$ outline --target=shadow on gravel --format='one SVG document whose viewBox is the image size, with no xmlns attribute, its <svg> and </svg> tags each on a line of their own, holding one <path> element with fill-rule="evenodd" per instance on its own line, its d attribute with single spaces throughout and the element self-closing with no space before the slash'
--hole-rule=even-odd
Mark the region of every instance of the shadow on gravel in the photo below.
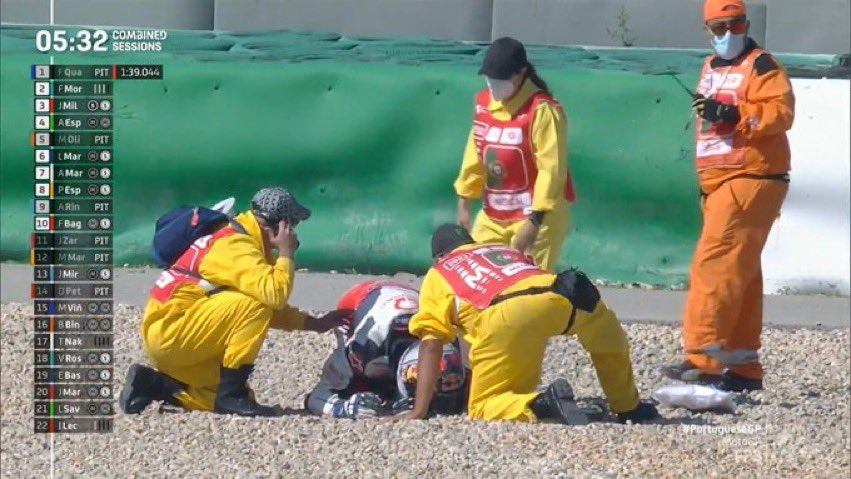
<svg viewBox="0 0 851 479">
<path fill-rule="evenodd" d="M 189 411 L 169 404 L 161 403 L 158 408 L 157 412 L 161 414 L 179 414 L 188 413 Z M 297 409 L 289 407 L 283 408 L 283 417 L 295 416 L 300 417 L 316 417 L 307 410 L 305 409 Z"/>
<path fill-rule="evenodd" d="M 660 412 L 663 416 L 663 417 L 659 419 L 645 423 L 645 425 L 675 426 L 692 425 L 712 425 L 716 423 L 704 417 L 690 417 L 668 418 L 664 418 L 664 411 Z M 604 416 L 597 418 L 591 418 L 591 423 L 620 424 L 617 419 L 616 416 L 610 413 L 606 413 Z"/>
<path fill-rule="evenodd" d="M 684 425 L 711 425 L 715 424 L 713 418 L 719 416 L 729 416 L 731 413 L 713 411 L 709 410 L 690 412 L 694 415 L 684 417 L 668 418 L 664 417 L 667 411 L 669 413 L 675 409 L 664 408 L 660 408 L 659 411 L 662 418 L 646 423 L 650 425 L 675 426 Z M 608 409 L 606 399 L 599 397 L 586 397 L 584 398 L 577 398 L 577 402 L 583 410 L 588 416 L 591 423 L 605 423 L 620 424 L 615 414 L 611 413 Z M 758 400 L 747 398 L 747 400 L 753 401 L 753 404 L 759 404 Z M 654 400 L 654 405 L 659 406 Z"/>
<path fill-rule="evenodd" d="M 759 406 L 769 404 L 765 402 L 760 399 L 751 397 L 747 395 L 741 394 L 734 397 L 734 403 L 738 406 Z"/>
</svg>

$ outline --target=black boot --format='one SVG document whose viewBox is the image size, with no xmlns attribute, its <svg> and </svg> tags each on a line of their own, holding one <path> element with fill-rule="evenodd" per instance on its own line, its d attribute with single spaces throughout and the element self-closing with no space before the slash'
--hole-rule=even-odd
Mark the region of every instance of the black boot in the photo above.
<svg viewBox="0 0 851 479">
<path fill-rule="evenodd" d="M 572 389 L 567 380 L 560 378 L 551 383 L 544 392 L 540 393 L 530 404 L 530 408 L 538 419 L 554 419 L 566 425 L 585 425 L 589 424 L 588 418 L 584 412 L 575 403 Z"/>
<path fill-rule="evenodd" d="M 127 414 L 138 414 L 155 400 L 164 401 L 176 406 L 180 406 L 173 396 L 185 388 L 182 384 L 166 375 L 148 367 L 138 364 L 132 364 L 128 370 L 125 380 L 125 384 L 119 398 L 119 407 Z"/>
<path fill-rule="evenodd" d="M 662 368 L 663 374 L 669 378 L 685 382 L 703 384 L 707 385 L 720 383 L 721 379 L 721 375 L 717 374 L 712 374 L 704 372 L 693 365 L 688 361 L 684 361 L 674 365 L 669 365 Z"/>
<path fill-rule="evenodd" d="M 257 403 L 247 385 L 247 380 L 253 371 L 254 365 L 245 365 L 235 369 L 222 367 L 220 371 L 220 382 L 215 401 L 214 412 L 218 413 L 254 417 L 252 416 L 275 417 L 283 415 L 283 410 L 278 406 L 265 406 Z"/>
<path fill-rule="evenodd" d="M 761 379 L 751 379 L 729 371 L 725 371 L 722 377 L 719 389 L 731 392 L 739 392 L 763 389 L 763 383 Z"/>
<path fill-rule="evenodd" d="M 622 424 L 626 424 L 627 422 L 631 422 L 634 424 L 639 424 L 655 420 L 661 417 L 656 408 L 652 403 L 648 402 L 640 401 L 638 405 L 633 410 L 617 414 L 618 421 Z"/>
</svg>

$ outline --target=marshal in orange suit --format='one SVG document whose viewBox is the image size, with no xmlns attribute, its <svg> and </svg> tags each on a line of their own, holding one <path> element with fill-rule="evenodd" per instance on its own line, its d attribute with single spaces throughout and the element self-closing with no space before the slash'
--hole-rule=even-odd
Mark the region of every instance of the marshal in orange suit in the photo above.
<svg viewBox="0 0 851 479">
<path fill-rule="evenodd" d="M 794 96 L 786 71 L 780 63 L 748 36 L 747 8 L 743 0 L 706 0 L 704 7 L 705 26 L 715 51 L 705 61 L 692 107 L 697 115 L 696 166 L 702 192 L 703 226 L 691 266 L 690 287 L 683 318 L 684 362 L 664 368 L 665 375 L 681 380 L 719 384 L 722 389 L 733 391 L 762 389 L 763 371 L 758 359 L 763 311 L 763 283 L 761 267 L 761 254 L 773 223 L 778 216 L 789 186 L 790 150 L 786 132 L 792 127 L 794 116 Z"/>
</svg>

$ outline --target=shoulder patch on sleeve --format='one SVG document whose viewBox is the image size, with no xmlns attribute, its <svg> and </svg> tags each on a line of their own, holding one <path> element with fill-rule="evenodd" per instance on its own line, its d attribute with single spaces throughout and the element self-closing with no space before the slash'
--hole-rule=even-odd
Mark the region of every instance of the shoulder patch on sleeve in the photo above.
<svg viewBox="0 0 851 479">
<path fill-rule="evenodd" d="M 754 65 L 758 75 L 762 75 L 770 72 L 778 68 L 777 63 L 769 53 L 763 53 L 755 60 Z"/>
<path fill-rule="evenodd" d="M 562 105 L 558 102 L 547 99 L 538 100 L 538 102 L 534 107 L 534 111 L 536 114 L 541 111 L 548 111 L 553 117 L 564 116 L 564 111 Z"/>
<path fill-rule="evenodd" d="M 552 102 L 551 102 L 547 100 L 541 99 L 536 101 L 534 108 L 536 111 L 542 109 L 550 109 L 555 107 Z"/>
</svg>

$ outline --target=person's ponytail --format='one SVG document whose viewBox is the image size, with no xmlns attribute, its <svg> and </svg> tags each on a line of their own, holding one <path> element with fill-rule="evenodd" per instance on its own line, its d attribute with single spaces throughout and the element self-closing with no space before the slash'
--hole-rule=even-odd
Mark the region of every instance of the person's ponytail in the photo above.
<svg viewBox="0 0 851 479">
<path fill-rule="evenodd" d="M 534 66 L 528 63 L 526 75 L 528 79 L 539 88 L 539 89 L 548 94 L 552 94 L 551 93 L 547 84 L 538 74 Z"/>
</svg>

